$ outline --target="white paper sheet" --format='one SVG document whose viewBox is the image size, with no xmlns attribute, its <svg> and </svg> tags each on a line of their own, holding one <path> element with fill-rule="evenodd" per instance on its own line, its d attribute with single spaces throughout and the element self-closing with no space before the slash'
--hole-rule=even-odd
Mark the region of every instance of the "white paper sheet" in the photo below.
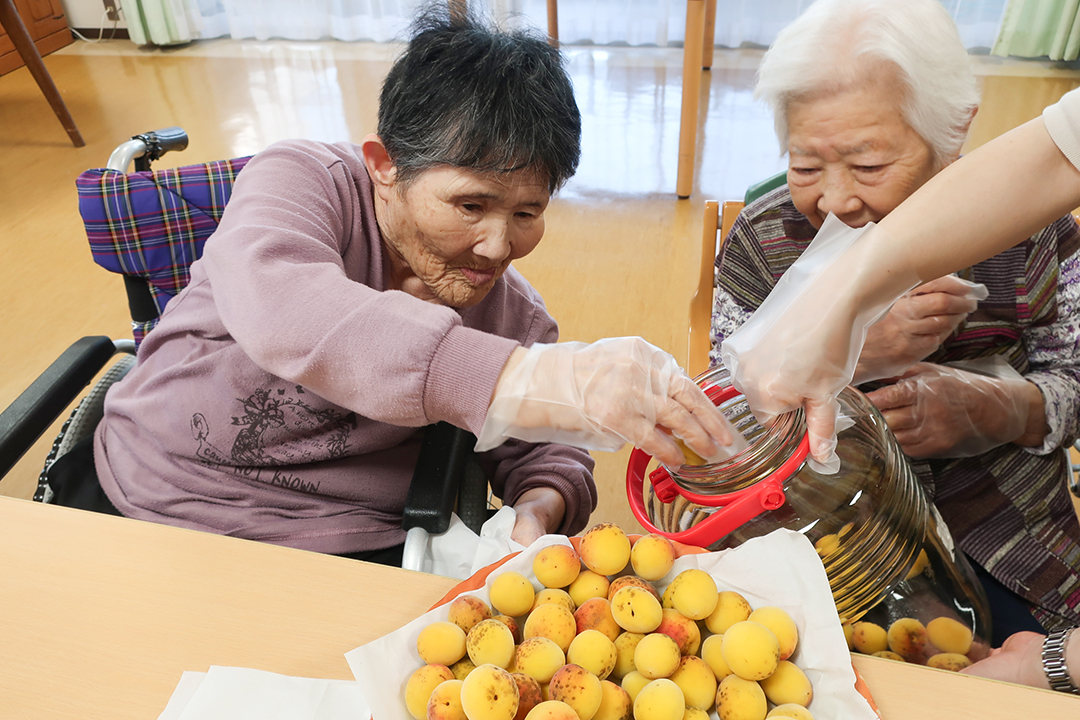
<svg viewBox="0 0 1080 720">
<path fill-rule="evenodd" d="M 510 554 L 525 549 L 510 537 L 516 518 L 516 513 L 512 507 L 507 506 L 502 508 L 483 525 L 479 537 L 473 532 L 454 514 L 447 532 L 430 538 L 429 549 L 432 559 L 430 571 L 434 574 L 465 580 L 480 569 Z"/>
<path fill-rule="evenodd" d="M 246 668 L 212 666 L 207 674 L 185 672 L 164 712 L 159 716 L 159 720 L 364 720 L 370 717 L 369 707 L 358 684 L 352 681 L 300 678 Z"/>
<path fill-rule="evenodd" d="M 764 537 L 753 539 L 733 550 L 679 557 L 670 574 L 656 583 L 662 590 L 679 572 L 693 567 L 708 571 L 721 589 L 739 591 L 754 608 L 765 605 L 779 606 L 790 614 L 800 630 L 800 643 L 792 660 L 805 671 L 815 690 L 810 710 L 817 718 L 842 718 L 846 720 L 876 720 L 876 713 L 855 689 L 855 677 L 849 653 L 822 564 L 812 545 L 802 534 L 780 529 Z M 432 622 L 449 618 L 447 605 L 441 606 L 388 635 L 346 653 L 346 658 L 371 707 L 374 720 L 411 720 L 404 704 L 404 687 L 411 674 L 423 664 L 416 650 L 416 640 L 421 629 Z M 537 590 L 541 587 L 532 574 L 532 560 L 543 546 L 570 543 L 565 537 L 548 534 L 501 567 L 500 571 L 515 570 L 531 578 Z M 488 578 L 484 587 L 468 593 L 486 600 L 494 575 Z"/>
</svg>

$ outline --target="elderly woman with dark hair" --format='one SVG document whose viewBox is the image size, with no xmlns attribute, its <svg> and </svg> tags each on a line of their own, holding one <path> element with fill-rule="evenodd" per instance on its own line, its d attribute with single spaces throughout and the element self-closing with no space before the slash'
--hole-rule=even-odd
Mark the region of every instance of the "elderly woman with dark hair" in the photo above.
<svg viewBox="0 0 1080 720">
<path fill-rule="evenodd" d="M 222 221 L 192 269 L 190 285 L 168 305 L 159 325 L 142 344 L 134 370 L 110 391 L 92 451 L 100 488 L 90 505 L 125 516 L 358 558 L 400 562 L 401 511 L 420 442 L 417 428 L 442 420 L 475 432 L 494 491 L 518 511 L 513 536 L 524 544 L 547 532 L 573 533 L 584 528 L 597 500 L 590 456 L 578 447 L 604 449 L 631 440 L 679 463 L 682 454 L 668 433 L 682 436 L 697 452 L 714 453 L 729 437 L 712 405 L 667 354 L 636 338 L 557 344 L 557 327 L 536 291 L 509 264 L 534 250 L 544 233 L 544 211 L 553 192 L 575 172 L 580 152 L 580 116 L 559 53 L 538 37 L 494 31 L 468 18 L 448 19 L 430 13 L 418 20 L 414 37 L 387 77 L 380 100 L 378 132 L 354 143 L 278 142 L 252 159 L 239 176 Z"/>
<path fill-rule="evenodd" d="M 1069 464 L 1065 450 L 1080 432 L 1080 362 L 1073 342 L 1080 324 L 1080 233 L 1073 218 L 1066 215 L 1016 247 L 959 273 L 928 281 L 901 298 L 869 331 L 855 370 L 855 381 L 884 380 L 867 395 L 878 406 L 960 546 L 974 562 L 990 597 L 996 645 L 1014 631 L 1076 623 L 1080 616 L 1080 528 L 1067 491 Z M 747 206 L 736 221 L 719 259 L 713 324 L 714 362 L 719 360 L 720 344 L 741 326 L 810 243 L 830 213 L 853 228 L 879 221 L 957 157 L 979 99 L 969 61 L 950 18 L 937 0 L 818 0 L 779 36 L 762 61 L 756 94 L 772 108 L 781 145 L 789 156 L 788 183 Z M 971 371 L 971 361 L 986 369 L 990 358 L 999 366 L 993 377 Z M 985 286 L 989 296 L 976 302 L 972 282 Z"/>
</svg>

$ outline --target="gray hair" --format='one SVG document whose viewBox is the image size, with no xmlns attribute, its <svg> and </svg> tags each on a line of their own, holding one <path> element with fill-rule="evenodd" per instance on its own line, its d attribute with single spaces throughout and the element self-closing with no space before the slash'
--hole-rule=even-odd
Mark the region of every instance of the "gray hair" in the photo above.
<svg viewBox="0 0 1080 720">
<path fill-rule="evenodd" d="M 955 25 L 939 0 L 817 0 L 798 18 L 784 29 L 762 59 L 754 95 L 771 107 L 782 152 L 788 147 L 787 105 L 793 100 L 834 93 L 848 88 L 864 86 L 875 79 L 871 69 L 882 61 L 896 67 L 898 79 L 908 88 L 903 103 L 904 118 L 910 127 L 928 144 L 938 167 L 945 165 L 960 152 L 971 115 L 978 104 L 979 96 L 970 62 Z"/>
</svg>

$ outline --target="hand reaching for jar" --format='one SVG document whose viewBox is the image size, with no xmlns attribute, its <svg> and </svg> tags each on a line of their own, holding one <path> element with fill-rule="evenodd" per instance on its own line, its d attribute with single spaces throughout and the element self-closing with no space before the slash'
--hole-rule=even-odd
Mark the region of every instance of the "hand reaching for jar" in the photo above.
<svg viewBox="0 0 1080 720">
<path fill-rule="evenodd" d="M 934 352 L 955 330 L 988 294 L 985 286 L 967 281 L 951 274 L 915 287 L 896 301 L 885 316 L 868 328 L 866 339 L 855 370 L 854 383 L 859 384 L 873 380 L 898 376 Z"/>
<path fill-rule="evenodd" d="M 540 344 L 515 350 L 500 376 L 475 448 L 479 451 L 491 449 L 510 437 L 532 442 L 555 442 L 590 450 L 616 451 L 628 441 L 670 467 L 678 467 L 686 459 L 672 435 L 684 440 L 689 448 L 709 461 L 728 456 L 737 431 L 668 353 L 638 337 L 604 339 L 590 344 L 575 342 Z"/>
<path fill-rule="evenodd" d="M 1041 443 L 1046 431 L 1042 397 L 1037 387 L 1014 371 L 1004 377 L 993 377 L 949 366 L 918 362 L 894 384 L 869 393 L 868 398 L 878 407 L 905 453 L 914 458 L 951 458 L 976 456 L 1000 445 L 1011 442 L 1033 446 Z"/>
</svg>

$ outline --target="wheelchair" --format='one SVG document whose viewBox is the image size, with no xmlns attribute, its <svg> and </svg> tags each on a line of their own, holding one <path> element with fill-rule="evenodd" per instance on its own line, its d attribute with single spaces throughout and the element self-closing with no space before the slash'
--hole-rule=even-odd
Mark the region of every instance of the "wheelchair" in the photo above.
<svg viewBox="0 0 1080 720">
<path fill-rule="evenodd" d="M 181 128 L 171 127 L 134 136 L 114 149 L 105 167 L 86 171 L 76 180 L 80 209 L 95 263 L 123 277 L 132 321 L 133 339 L 114 340 L 101 336 L 79 338 L 0 415 L 0 477 L 6 474 L 110 362 L 114 362 L 72 410 L 48 453 L 33 499 L 46 504 L 54 500 L 46 475 L 54 462 L 92 434 L 103 416 L 105 394 L 134 367 L 137 347 L 156 324 L 167 303 L 188 284 L 191 264 L 201 256 L 203 244 L 216 228 L 231 194 L 233 183 L 250 156 L 153 172 L 150 165 L 167 153 L 186 149 L 189 137 Z M 402 567 L 423 571 L 430 535 L 446 532 L 453 511 L 476 533 L 489 515 L 487 480 L 471 452 L 476 440 L 472 434 L 443 422 L 427 427 L 403 511 L 403 527 L 407 532 Z M 132 162 L 136 172 L 127 173 Z"/>
</svg>

